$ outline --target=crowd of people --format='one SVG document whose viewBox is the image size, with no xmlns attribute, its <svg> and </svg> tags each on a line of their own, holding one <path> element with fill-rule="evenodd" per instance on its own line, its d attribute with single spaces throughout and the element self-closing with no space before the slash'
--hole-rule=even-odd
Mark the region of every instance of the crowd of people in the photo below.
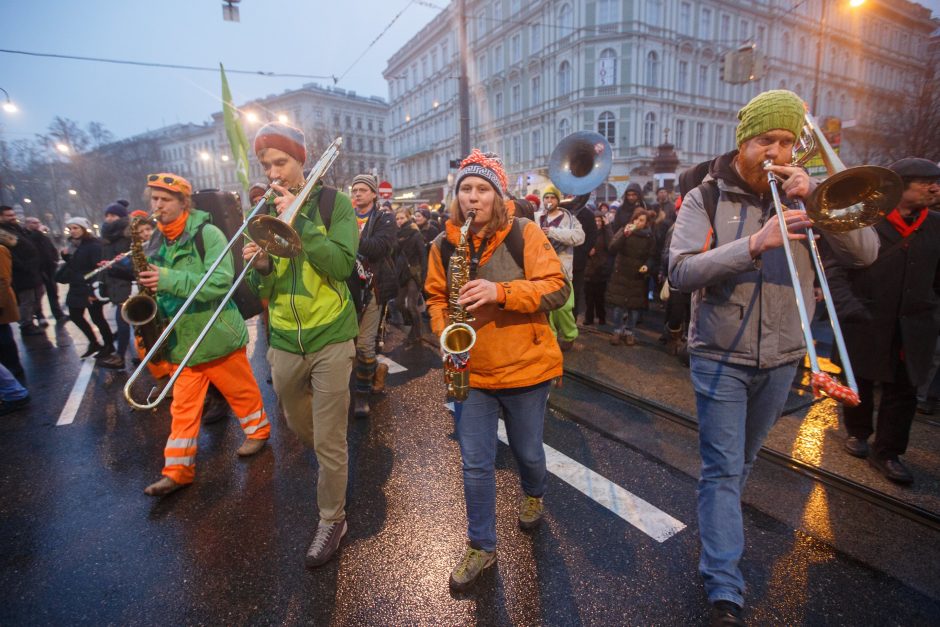
<svg viewBox="0 0 940 627">
<path fill-rule="evenodd" d="M 477 339 L 461 367 L 468 373 L 468 393 L 455 404 L 455 431 L 460 448 L 467 517 L 467 547 L 448 578 L 454 591 L 468 589 L 496 559 L 495 434 L 501 416 L 520 472 L 519 528 L 536 530 L 545 512 L 546 464 L 542 438 L 547 398 L 581 329 L 608 324 L 612 346 L 636 346 L 636 327 L 653 302 L 666 309 L 661 341 L 688 365 L 696 399 L 702 465 L 698 488 L 700 567 L 715 624 L 742 625 L 745 584 L 739 565 L 744 546 L 741 494 L 758 451 L 782 409 L 805 349 L 783 246 L 791 245 L 802 291 L 812 297 L 814 277 L 805 230 L 812 223 L 803 209 L 773 206 L 767 172 L 774 173 L 787 200 L 810 199 L 817 183 L 791 161 L 804 122 L 804 102 L 794 93 L 776 89 L 757 96 L 740 111 L 734 150 L 682 173 L 677 194 L 663 187 L 648 203 L 639 185 L 631 182 L 618 203 L 591 203 L 588 196 L 569 198 L 554 185 L 521 199 L 511 196 L 500 157 L 475 150 L 459 165 L 452 202 L 441 210 L 382 207 L 376 177 L 365 173 L 353 178 L 350 195 L 317 183 L 291 224 L 301 240 L 299 255 L 277 257 L 253 240 L 242 247 L 249 289 L 262 303 L 272 383 L 290 430 L 316 453 L 318 524 L 306 555 L 307 566 L 317 567 L 332 559 L 347 532 L 348 416 L 370 417 L 370 395 L 384 392 L 388 368 L 378 353 L 389 317 L 400 316 L 411 345 L 420 345 L 425 326 L 438 337 L 460 312 L 468 313 Z M 161 318 L 171 319 L 194 292 L 197 306 L 183 314 L 164 351 L 165 374 L 178 371 L 161 477 L 144 491 L 162 497 L 193 483 L 199 431 L 208 392 L 215 389 L 238 419 L 245 437 L 237 455 L 256 455 L 270 436 L 270 423 L 246 354 L 247 330 L 238 306 L 229 301 L 190 361 L 182 360 L 233 282 L 235 261 L 226 249 L 227 235 L 194 203 L 190 183 L 176 173 L 158 173 L 144 183 L 150 211 L 129 212 L 129 203 L 120 200 L 105 208 L 100 238 L 85 217 L 68 219 L 69 246 L 58 251 L 35 217 L 20 225 L 11 207 L 0 207 L 0 413 L 14 412 L 30 403 L 12 324 L 18 322 L 22 338 L 44 333 L 43 295 L 59 325 L 71 320 L 89 341 L 81 357 L 118 370 L 150 348 L 118 312 L 113 330 L 103 311 L 107 299 L 119 308 L 132 294 L 132 283 L 154 295 Z M 822 232 L 821 248 L 860 389 L 861 405 L 843 409 L 847 453 L 865 458 L 889 480 L 909 485 L 914 478 L 902 462 L 920 389 L 925 410 L 939 360 L 940 214 L 940 167 L 924 159 L 906 158 L 889 166 L 904 182 L 898 207 L 875 226 L 844 232 Z M 258 130 L 253 147 L 270 183 L 253 185 L 249 197 L 281 215 L 304 188 L 305 138 L 300 130 L 275 121 Z M 133 240 L 143 243 L 146 265 L 140 268 L 128 255 Z M 877 428 L 872 421 L 876 383 L 881 389 Z M 63 311 L 57 284 L 69 286 Z M 466 255 L 456 273 L 454 255 Z"/>
</svg>

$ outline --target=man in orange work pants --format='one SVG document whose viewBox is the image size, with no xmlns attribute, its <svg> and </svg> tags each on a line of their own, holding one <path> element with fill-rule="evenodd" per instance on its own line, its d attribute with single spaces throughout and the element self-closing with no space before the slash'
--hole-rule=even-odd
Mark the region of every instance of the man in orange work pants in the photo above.
<svg viewBox="0 0 940 627">
<path fill-rule="evenodd" d="M 224 251 L 227 243 L 222 232 L 210 223 L 208 214 L 191 207 L 191 185 L 184 178 L 168 173 L 149 175 L 147 184 L 152 211 L 156 214 L 158 230 L 146 245 L 145 251 L 150 266 L 138 274 L 138 284 L 154 292 L 161 315 L 168 319 L 174 316 L 205 275 L 210 265 L 224 252 L 226 257 L 199 291 L 189 311 L 183 315 L 168 339 L 167 358 L 174 373 L 197 337 L 232 285 L 233 265 L 230 253 Z M 204 400 L 210 382 L 221 392 L 238 418 L 247 439 L 237 451 L 239 456 L 250 456 L 262 450 L 270 434 L 270 425 L 263 407 L 261 395 L 246 356 L 247 329 L 235 304 L 229 301 L 176 380 L 171 408 L 172 419 L 171 432 L 166 444 L 163 477 L 144 490 L 150 496 L 163 496 L 192 483 L 195 476 L 195 456 Z"/>
</svg>

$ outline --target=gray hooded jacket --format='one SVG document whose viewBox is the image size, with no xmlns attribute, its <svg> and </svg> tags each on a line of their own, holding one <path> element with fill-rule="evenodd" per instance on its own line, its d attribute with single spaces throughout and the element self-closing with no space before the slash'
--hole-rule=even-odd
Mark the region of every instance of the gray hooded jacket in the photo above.
<svg viewBox="0 0 940 627">
<path fill-rule="evenodd" d="M 774 212 L 771 195 L 760 197 L 746 187 L 730 165 L 737 151 L 719 157 L 705 181 L 717 180 L 719 194 L 714 223 L 714 235 L 702 198 L 702 186 L 691 190 L 683 200 L 670 245 L 669 281 L 673 288 L 692 293 L 692 315 L 689 333 L 690 354 L 725 362 L 763 368 L 770 368 L 800 360 L 806 351 L 795 299 L 783 248 L 766 251 L 756 261 L 749 254 L 749 236 L 759 231 Z M 877 257 L 879 240 L 872 227 L 843 233 L 822 233 L 837 257 L 848 267 L 860 268 L 870 265 Z M 791 241 L 795 264 L 810 318 L 815 305 L 813 297 L 814 269 L 807 242 Z"/>
</svg>

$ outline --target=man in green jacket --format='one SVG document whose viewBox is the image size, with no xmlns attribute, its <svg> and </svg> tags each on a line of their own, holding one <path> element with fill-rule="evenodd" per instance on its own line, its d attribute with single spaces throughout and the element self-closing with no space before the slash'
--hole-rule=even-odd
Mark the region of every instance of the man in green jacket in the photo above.
<svg viewBox="0 0 940 627">
<path fill-rule="evenodd" d="M 318 184 L 292 223 L 302 242 L 302 252 L 295 258 L 280 258 L 265 254 L 255 243 L 247 243 L 242 251 L 246 262 L 258 253 L 247 281 L 256 294 L 269 305 L 269 360 L 272 371 L 272 380 L 290 428 L 316 453 L 318 464 L 317 500 L 320 517 L 316 533 L 306 555 L 307 567 L 321 566 L 335 554 L 347 530 L 345 506 L 348 472 L 347 423 L 350 402 L 349 381 L 355 355 L 354 339 L 358 332 L 356 313 L 346 282 L 353 268 L 358 242 L 356 221 L 349 197 L 337 191 L 325 225 L 320 209 L 320 197 L 325 188 Z M 274 190 L 280 195 L 272 203 L 278 215 L 287 209 L 304 184 L 305 139 L 301 130 L 274 121 L 259 129 L 253 147 Z"/>
<path fill-rule="evenodd" d="M 195 458 L 202 411 L 207 388 L 211 383 L 221 392 L 238 418 L 247 439 L 237 451 L 239 456 L 250 456 L 261 450 L 269 437 L 270 427 L 259 390 L 246 356 L 247 328 L 234 303 L 230 300 L 177 379 L 173 391 L 171 432 L 165 448 L 165 464 L 162 478 L 145 489 L 145 493 L 152 496 L 163 496 L 192 483 L 195 475 Z M 221 230 L 211 224 L 209 215 L 194 208 L 191 201 L 191 185 L 182 177 L 169 173 L 149 174 L 147 183 L 151 207 L 156 217 L 159 230 L 146 245 L 145 251 L 149 264 L 148 269 L 140 271 L 137 278 L 139 286 L 154 291 L 160 316 L 168 320 L 174 316 L 205 275 L 207 270 L 226 248 L 227 241 Z M 225 258 L 198 293 L 197 298 L 180 320 L 167 340 L 167 360 L 175 371 L 232 285 L 234 272 L 231 254 L 225 251 Z"/>
</svg>

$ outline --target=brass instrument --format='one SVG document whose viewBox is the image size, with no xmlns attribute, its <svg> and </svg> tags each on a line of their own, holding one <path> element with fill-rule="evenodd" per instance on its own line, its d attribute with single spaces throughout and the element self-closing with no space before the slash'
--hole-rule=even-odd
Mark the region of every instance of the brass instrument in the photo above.
<svg viewBox="0 0 940 627">
<path fill-rule="evenodd" d="M 601 134 L 590 131 L 578 131 L 563 138 L 554 148 L 549 160 L 549 177 L 562 193 L 578 196 L 590 194 L 607 178 L 612 166 L 612 149 L 608 141 Z M 570 207 L 570 210 L 575 211 L 581 207 Z M 581 202 L 586 203 L 587 197 Z"/>
<path fill-rule="evenodd" d="M 450 259 L 448 271 L 448 312 L 450 324 L 443 330 L 440 339 L 440 344 L 443 355 L 445 381 L 447 385 L 447 394 L 457 401 L 465 401 L 469 393 L 469 373 L 467 368 L 471 350 L 476 340 L 476 332 L 469 323 L 475 319 L 458 302 L 460 289 L 470 280 L 470 255 L 468 241 L 470 227 L 475 217 L 475 211 L 469 211 L 461 229 L 459 242 Z"/>
<path fill-rule="evenodd" d="M 804 165 L 818 149 L 831 176 L 818 185 L 811 196 L 811 208 L 807 208 L 801 200 L 797 200 L 798 208 L 806 212 L 816 227 L 833 232 L 844 232 L 873 225 L 896 205 L 900 198 L 902 187 L 901 179 L 891 170 L 875 166 L 864 166 L 846 168 L 819 129 L 813 116 L 806 112 L 803 132 L 799 141 L 798 156 L 793 165 Z M 793 286 L 811 370 L 811 382 L 816 397 L 821 392 L 849 406 L 857 406 L 860 402 L 857 385 L 836 313 L 812 227 L 806 228 L 806 237 L 845 374 L 847 385 L 843 385 L 820 369 L 809 319 L 791 248 L 776 175 L 768 171 L 768 178 L 779 226 L 784 243 L 783 247 Z M 769 160 L 764 162 L 765 170 L 773 163 Z"/>
<path fill-rule="evenodd" d="M 165 322 L 159 314 L 159 309 L 152 290 L 142 286 L 138 282 L 138 293 L 130 297 L 122 304 L 120 313 L 123 319 L 129 324 L 134 327 L 135 335 L 140 338 L 143 346 L 149 351 L 154 347 L 164 328 Z M 144 243 L 139 234 L 139 225 L 146 220 L 136 216 L 131 223 L 131 241 L 129 253 L 136 278 L 142 273 L 150 268 L 143 249 Z M 161 358 L 164 351 L 162 349 L 156 353 L 157 358 Z"/>
<path fill-rule="evenodd" d="M 292 225 L 318 182 L 338 157 L 339 149 L 343 142 L 342 138 L 336 138 L 310 171 L 303 187 L 287 209 L 280 216 L 257 215 L 275 193 L 272 185 L 257 203 L 235 235 L 231 238 L 223 251 L 207 270 L 203 278 L 197 285 L 170 322 L 165 327 L 154 345 L 128 380 L 124 388 L 125 399 L 136 409 L 153 409 L 163 400 L 231 298 L 252 267 L 254 261 L 262 251 L 274 256 L 293 257 L 301 253 L 301 240 Z M 152 400 L 155 389 L 151 390 L 146 403 L 139 403 L 132 398 L 131 387 L 147 365 L 163 346 L 170 334 L 191 305 L 212 275 L 238 240 L 245 235 L 246 229 L 260 249 L 253 257 L 245 262 L 244 268 L 222 300 L 160 393 Z"/>
</svg>

